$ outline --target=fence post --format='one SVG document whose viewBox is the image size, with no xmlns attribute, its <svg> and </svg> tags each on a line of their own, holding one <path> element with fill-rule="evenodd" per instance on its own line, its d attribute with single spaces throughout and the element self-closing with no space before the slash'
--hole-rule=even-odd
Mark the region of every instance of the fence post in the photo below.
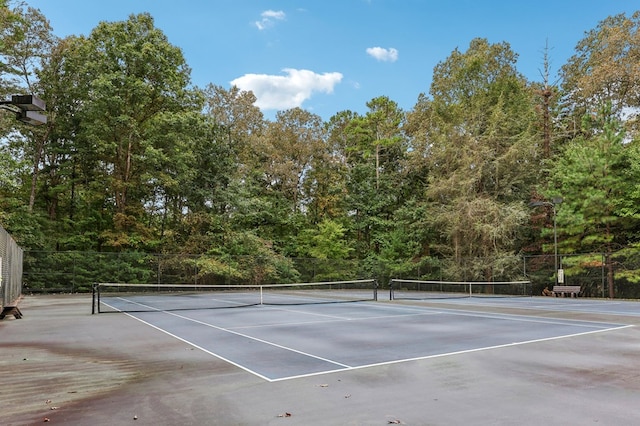
<svg viewBox="0 0 640 426">
<path fill-rule="evenodd" d="M 601 277 L 602 293 L 602 297 L 605 298 L 605 286 L 607 285 L 606 280 L 606 268 L 605 261 L 606 263 L 606 258 L 604 253 L 601 253 Z"/>
<path fill-rule="evenodd" d="M 95 282 L 92 286 L 92 308 L 91 313 L 92 315 L 95 314 L 95 310 L 96 294 L 96 289 L 97 285 Z"/>
</svg>

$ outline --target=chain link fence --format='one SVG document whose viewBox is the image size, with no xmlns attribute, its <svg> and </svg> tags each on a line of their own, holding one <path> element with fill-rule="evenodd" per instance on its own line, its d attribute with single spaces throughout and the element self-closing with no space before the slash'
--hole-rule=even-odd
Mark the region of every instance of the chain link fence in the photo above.
<svg viewBox="0 0 640 426">
<path fill-rule="evenodd" d="M 132 252 L 115 253 L 93 252 L 45 252 L 29 251 L 24 255 L 24 292 L 70 292 L 89 292 L 94 282 L 122 283 L 215 285 L 220 284 L 258 284 L 309 282 L 375 278 L 383 289 L 392 278 L 462 281 L 516 281 L 525 279 L 532 281 L 532 295 L 540 295 L 545 287 L 551 288 L 556 282 L 555 255 L 504 255 L 491 258 L 453 259 L 428 258 L 402 269 L 402 273 L 394 270 L 394 266 L 380 261 L 366 260 L 315 259 L 251 256 L 222 257 L 205 255 L 155 254 Z M 582 295 L 586 297 L 640 299 L 640 255 L 629 254 L 606 257 L 603 253 L 558 256 L 558 265 L 564 273 L 564 285 L 581 285 Z M 613 282 L 609 286 L 609 276 Z"/>
<path fill-rule="evenodd" d="M 476 281 L 509 281 L 530 280 L 532 284 L 532 295 L 541 295 L 545 287 L 552 288 L 559 277 L 556 271 L 556 263 L 562 274 L 561 280 L 564 285 L 580 285 L 581 295 L 587 297 L 629 299 L 640 299 L 640 251 L 631 249 L 609 255 L 598 253 L 560 255 L 556 258 L 553 254 L 537 255 L 504 255 L 480 258 L 431 258 L 416 262 L 414 266 L 390 277 L 392 278 L 471 282 Z"/>
<path fill-rule="evenodd" d="M 370 274 L 358 268 L 359 262 L 347 260 L 293 259 L 282 257 L 245 256 L 225 257 L 202 255 L 168 254 L 153 254 L 134 252 L 111 253 L 70 251 L 66 252 L 30 251 L 25 253 L 24 291 L 30 293 L 66 293 L 89 292 L 95 282 L 111 283 L 218 285 L 288 283 L 344 280 L 370 278 Z"/>
</svg>

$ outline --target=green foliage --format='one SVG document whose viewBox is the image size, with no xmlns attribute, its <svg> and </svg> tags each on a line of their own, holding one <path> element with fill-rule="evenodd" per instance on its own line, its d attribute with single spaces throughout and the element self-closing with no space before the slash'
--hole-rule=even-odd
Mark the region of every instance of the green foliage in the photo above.
<svg viewBox="0 0 640 426">
<path fill-rule="evenodd" d="M 5 146 L 0 146 L 0 164 L 4 165 L 0 169 L 0 222 L 3 224 L 7 217 L 13 213 L 10 206 L 20 202 L 15 198 L 20 188 L 20 184 L 17 172 L 26 168 L 26 163 L 13 156 L 9 149 Z"/>
<path fill-rule="evenodd" d="M 567 145 L 562 157 L 555 163 L 550 176 L 550 187 L 546 194 L 550 197 L 562 196 L 565 200 L 558 210 L 557 221 L 559 232 L 562 236 L 562 248 L 569 252 L 610 252 L 618 232 L 623 232 L 627 224 L 627 220 L 619 214 L 621 206 L 625 206 L 629 187 L 628 178 L 630 159 L 627 155 L 631 152 L 623 143 L 624 135 L 616 119 L 605 118 L 602 131 L 598 136 L 588 139 L 579 139 Z M 607 115 L 605 109 L 602 116 Z"/>
<path fill-rule="evenodd" d="M 47 102 L 48 126 L 28 129 L 1 115 L 0 221 L 28 251 L 25 279 L 31 289 L 87 290 L 93 281 L 235 284 L 378 278 L 382 285 L 391 277 L 478 280 L 520 279 L 522 269 L 518 253 L 550 248 L 550 210 L 542 234 L 535 235 L 528 203 L 532 197 L 564 197 L 557 216 L 562 253 L 581 254 L 565 261 L 569 278 L 594 275 L 597 268 L 607 267 L 611 283 L 615 264 L 621 269 L 617 276 L 628 283 L 639 282 L 640 212 L 640 152 L 633 119 L 637 103 L 638 15 L 609 17 L 578 44 L 576 54 L 563 69 L 563 91 L 552 93 L 563 102 L 548 102 L 548 83 L 528 82 L 516 69 L 517 55 L 506 42 L 492 44 L 480 38 L 471 41 L 466 51 L 456 49 L 434 68 L 429 95 L 420 94 L 415 106 L 406 112 L 385 95 L 369 100 L 364 115 L 342 110 L 327 121 L 299 108 L 278 112 L 274 121 L 265 120 L 252 93 L 210 84 L 204 89 L 191 87 L 189 68 L 179 47 L 173 46 L 148 14 L 133 15 L 121 22 L 102 22 L 87 36 L 53 37 L 45 19 L 35 10 L 0 8 L 0 91 L 6 93 L 21 85 L 38 91 Z M 527 272 L 537 279 L 549 280 L 540 270 Z M 606 257 L 597 265 L 597 256 L 583 252 L 602 252 Z M 575 127 L 585 115 L 584 127 Z M 547 114 L 541 125 L 540 110 Z M 26 28 L 36 35 L 28 39 Z"/>
<path fill-rule="evenodd" d="M 25 291 L 32 292 L 65 291 L 69 292 L 84 291 L 90 291 L 94 282 L 149 283 L 156 275 L 156 271 L 151 268 L 153 255 L 138 252 L 118 253 L 104 253 L 64 251 L 53 253 L 47 252 L 31 251 L 25 256 L 24 277 L 24 285 Z"/>
<path fill-rule="evenodd" d="M 300 251 L 301 254 L 307 254 L 314 258 L 321 259 L 347 259 L 353 250 L 349 245 L 349 243 L 344 239 L 346 230 L 342 225 L 332 220 L 326 219 L 317 225 L 317 229 L 311 230 L 307 230 L 300 235 L 298 245 L 303 248 Z"/>
<path fill-rule="evenodd" d="M 431 243 L 435 251 L 452 259 L 454 268 L 462 275 L 473 275 L 474 279 L 492 279 L 493 272 L 487 267 L 483 273 L 473 270 L 465 272 L 463 264 L 467 258 L 481 258 L 515 252 L 518 247 L 519 233 L 528 216 L 524 202 L 536 171 L 536 151 L 533 124 L 535 120 L 531 95 L 522 76 L 515 69 L 515 55 L 506 43 L 491 45 L 484 39 L 472 40 L 467 52 L 454 51 L 450 57 L 436 67 L 431 91 L 433 98 L 431 103 L 423 103 L 427 110 L 416 117 L 426 116 L 430 122 L 425 134 L 430 143 L 422 148 L 429 151 L 415 154 L 427 156 L 429 185 L 426 191 L 426 209 L 432 214 L 424 221 L 433 229 L 438 230 L 437 240 Z"/>
<path fill-rule="evenodd" d="M 629 246 L 637 242 L 635 235 L 628 231 L 639 229 L 640 223 L 634 213 L 634 208 L 630 202 L 635 199 L 634 192 L 636 183 L 640 177 L 633 165 L 637 160 L 637 151 L 634 144 L 625 144 L 625 133 L 620 123 L 611 112 L 610 105 L 604 105 L 598 115 L 587 117 L 584 122 L 586 133 L 596 135 L 587 139 L 580 138 L 567 145 L 562 155 L 551 170 L 548 196 L 562 195 L 564 201 L 557 213 L 557 226 L 559 238 L 559 245 L 563 253 L 603 253 L 605 257 L 605 267 L 607 271 L 609 294 L 614 296 L 613 259 L 620 250 L 628 251 Z M 568 264 L 567 275 L 576 275 L 583 272 L 585 263 L 590 263 L 589 255 L 576 258 L 573 263 Z M 636 280 L 634 276 L 640 272 L 628 270 L 625 275 L 632 282 Z"/>
<path fill-rule="evenodd" d="M 600 22 L 596 28 L 588 30 L 576 46 L 576 53 L 561 67 L 562 84 L 563 90 L 566 95 L 566 115 L 578 123 L 585 114 L 595 114 L 602 105 L 610 105 L 610 112 L 619 119 L 624 119 L 624 124 L 631 137 L 635 138 L 640 130 L 637 109 L 640 84 L 640 69 L 636 66 L 640 60 L 640 11 L 636 11 L 630 17 L 623 14 L 607 17 Z"/>
<path fill-rule="evenodd" d="M 0 76 L 2 76 L 2 92 L 3 96 L 7 87 L 5 86 L 16 82 L 13 80 L 5 81 L 6 74 L 20 75 L 20 71 L 15 66 L 12 62 L 11 58 L 15 56 L 15 48 L 17 44 L 24 40 L 25 36 L 24 26 L 26 22 L 23 16 L 25 11 L 20 8 L 10 8 L 9 0 L 2 0 L 0 3 Z"/>
</svg>

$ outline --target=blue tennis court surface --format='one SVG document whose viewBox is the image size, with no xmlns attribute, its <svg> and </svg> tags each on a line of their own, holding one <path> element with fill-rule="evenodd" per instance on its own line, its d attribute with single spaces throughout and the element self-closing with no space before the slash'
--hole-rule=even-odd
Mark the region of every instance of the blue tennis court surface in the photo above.
<svg viewBox="0 0 640 426">
<path fill-rule="evenodd" d="M 275 381 L 437 357 L 442 357 L 474 351 L 499 350 L 506 347 L 609 331 L 630 327 L 624 324 L 496 313 L 474 312 L 414 304 L 362 302 L 320 305 L 286 306 L 255 306 L 238 309 L 231 309 L 142 312 L 127 314 L 157 329 L 268 381 Z M 463 299 L 447 302 L 459 304 L 515 303 L 522 309 L 527 302 L 534 310 L 552 306 L 557 311 L 561 302 L 571 309 L 616 309 L 637 316 L 637 305 L 585 303 L 581 300 L 524 298 L 487 300 Z"/>
</svg>

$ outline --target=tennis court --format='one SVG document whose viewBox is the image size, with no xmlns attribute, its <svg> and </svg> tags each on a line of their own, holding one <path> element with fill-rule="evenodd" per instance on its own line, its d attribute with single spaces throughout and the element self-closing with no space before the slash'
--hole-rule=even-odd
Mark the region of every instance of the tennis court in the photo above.
<svg viewBox="0 0 640 426">
<path fill-rule="evenodd" d="M 473 298 L 459 299 L 455 300 L 455 304 L 463 306 L 481 306 L 497 308 L 514 308 L 524 310 L 525 313 L 528 310 L 558 312 L 578 314 L 593 314 L 636 317 L 640 316 L 640 305 L 639 301 L 611 300 L 581 298 L 529 297 L 527 298 Z M 441 304 L 451 303 L 451 300 L 439 299 L 428 300 L 430 303 Z"/>
<path fill-rule="evenodd" d="M 390 301 L 382 291 L 377 301 L 367 301 L 288 304 L 253 304 L 243 300 L 241 308 L 186 309 L 173 303 L 165 310 L 131 305 L 128 294 L 103 295 L 103 314 L 91 315 L 89 295 L 27 296 L 21 304 L 24 318 L 0 322 L 3 345 L 0 365 L 6 385 L 0 405 L 5 425 L 41 424 L 44 419 L 64 425 L 163 424 L 204 425 L 464 425 L 565 425 L 570 424 L 639 425 L 640 376 L 636 369 L 640 348 L 640 302 L 537 297 L 469 298 Z M 107 313 L 119 305 L 136 312 Z M 153 305 L 147 293 L 143 304 Z"/>
<path fill-rule="evenodd" d="M 232 306 L 244 306 L 243 309 L 202 309 L 203 302 L 191 300 L 196 297 L 206 299 L 205 303 L 217 305 L 221 300 L 228 301 L 221 295 L 188 295 L 189 303 L 200 307 L 193 309 L 183 308 L 167 311 L 159 310 L 157 306 L 186 306 L 184 301 L 167 304 L 166 300 L 177 296 L 148 295 L 142 296 L 116 296 L 103 299 L 102 303 L 116 310 L 135 309 L 128 315 L 152 327 L 268 381 L 276 381 L 315 375 L 485 350 L 620 329 L 629 326 L 624 324 L 534 317 L 530 316 L 473 312 L 396 304 L 368 303 L 318 303 L 303 304 L 299 298 L 274 301 L 274 305 L 238 303 L 238 294 L 232 296 Z M 296 306 L 285 306 L 291 302 Z"/>
</svg>

